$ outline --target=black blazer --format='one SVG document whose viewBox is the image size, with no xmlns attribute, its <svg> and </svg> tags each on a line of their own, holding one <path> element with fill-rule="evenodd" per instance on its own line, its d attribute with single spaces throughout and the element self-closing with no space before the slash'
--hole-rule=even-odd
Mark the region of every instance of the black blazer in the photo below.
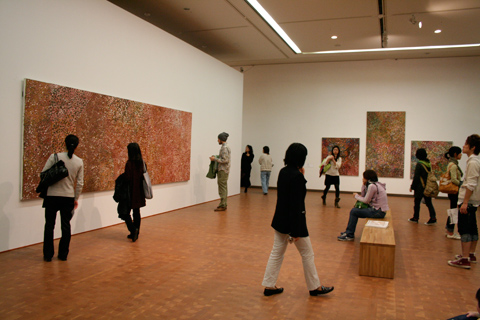
<svg viewBox="0 0 480 320">
<path fill-rule="evenodd" d="M 305 208 L 306 184 L 306 180 L 304 176 L 297 167 L 287 166 L 280 170 L 277 185 L 277 201 L 276 208 L 272 223 L 272 227 L 277 231 L 284 234 L 288 234 L 293 237 L 307 237 L 309 236 L 306 223 Z"/>
</svg>

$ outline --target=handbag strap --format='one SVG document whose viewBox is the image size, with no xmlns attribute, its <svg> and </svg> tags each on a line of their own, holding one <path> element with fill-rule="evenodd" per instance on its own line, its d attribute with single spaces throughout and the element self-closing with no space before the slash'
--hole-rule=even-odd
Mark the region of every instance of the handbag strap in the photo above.
<svg viewBox="0 0 480 320">
<path fill-rule="evenodd" d="M 143 161 L 143 163 L 144 171 L 142 172 L 146 173 L 147 171 L 145 161 Z"/>
<path fill-rule="evenodd" d="M 451 168 L 454 164 L 453 162 L 450 162 L 447 167 L 446 173 L 448 176 L 448 180 L 451 180 L 451 176 L 450 172 Z"/>
</svg>

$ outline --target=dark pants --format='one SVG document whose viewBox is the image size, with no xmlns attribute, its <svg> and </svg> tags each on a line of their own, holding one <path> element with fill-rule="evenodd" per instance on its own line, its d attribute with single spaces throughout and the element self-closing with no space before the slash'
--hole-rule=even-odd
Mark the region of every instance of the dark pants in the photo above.
<svg viewBox="0 0 480 320">
<path fill-rule="evenodd" d="M 421 201 L 423 197 L 425 200 L 425 203 L 429 211 L 431 221 L 432 220 L 436 220 L 436 213 L 432 203 L 432 198 L 430 197 L 426 197 L 422 196 L 422 197 L 415 197 L 414 200 L 414 217 L 415 219 L 419 219 L 419 216 Z"/>
<path fill-rule="evenodd" d="M 458 197 L 458 193 L 454 194 L 448 194 L 448 197 L 450 201 L 450 209 L 458 208 L 457 207 Z M 455 224 L 452 224 L 451 225 L 449 216 L 447 214 L 446 229 L 447 231 L 451 233 L 455 232 L 454 231 Z"/>
<path fill-rule="evenodd" d="M 339 198 L 340 192 L 339 185 L 340 183 L 339 176 L 335 176 L 325 175 L 325 188 L 323 192 L 325 198 L 332 184 L 334 185 L 335 189 L 335 194 L 336 198 Z"/>
<path fill-rule="evenodd" d="M 134 209 L 133 210 L 133 222 L 131 217 L 130 214 L 126 215 L 124 220 L 125 220 L 126 225 L 131 234 L 133 234 L 137 228 L 139 231 L 141 222 L 140 209 L 138 208 Z"/>
<path fill-rule="evenodd" d="M 45 218 L 44 241 L 43 250 L 44 258 L 51 259 L 54 255 L 54 231 L 57 211 L 60 211 L 62 236 L 60 240 L 58 253 L 58 257 L 62 259 L 66 259 L 68 255 L 71 236 L 71 230 L 70 221 L 73 217 L 74 203 L 74 198 L 60 197 L 47 197 L 44 204 L 45 210 Z"/>
<path fill-rule="evenodd" d="M 384 218 L 386 213 L 379 210 L 377 210 L 371 207 L 367 208 L 352 208 L 350 212 L 350 215 L 348 223 L 346 230 L 347 236 L 352 237 L 354 237 L 354 235 L 356 228 L 357 223 L 359 218 Z"/>
</svg>

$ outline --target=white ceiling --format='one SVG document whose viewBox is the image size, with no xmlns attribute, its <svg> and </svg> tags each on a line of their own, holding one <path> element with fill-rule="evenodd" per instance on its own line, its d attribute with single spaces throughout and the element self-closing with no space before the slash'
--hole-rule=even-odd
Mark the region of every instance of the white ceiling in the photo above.
<svg viewBox="0 0 480 320">
<path fill-rule="evenodd" d="M 480 43 L 480 0 L 259 0 L 260 4 L 264 7 L 303 52 L 382 48 L 449 45 Z M 384 52 L 317 54 L 295 54 L 252 8 L 243 0 L 108 0 L 120 7 L 166 31 L 232 67 L 243 67 L 252 65 L 333 61 L 474 56 L 480 56 L 480 46 L 472 48 L 442 49 Z M 331 35 L 338 35 L 338 40 L 332 40 Z M 418 29 L 418 21 L 422 21 L 423 27 Z M 437 29 L 443 30 L 438 35 L 433 32 Z"/>
</svg>

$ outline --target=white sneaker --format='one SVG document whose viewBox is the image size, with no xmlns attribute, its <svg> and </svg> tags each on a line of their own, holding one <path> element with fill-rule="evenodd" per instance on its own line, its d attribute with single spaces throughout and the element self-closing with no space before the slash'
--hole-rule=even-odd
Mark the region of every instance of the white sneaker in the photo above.
<svg viewBox="0 0 480 320">
<path fill-rule="evenodd" d="M 460 240 L 461 238 L 461 236 L 457 233 L 456 233 L 452 235 L 446 234 L 446 236 L 449 240 L 450 239 Z"/>
</svg>

